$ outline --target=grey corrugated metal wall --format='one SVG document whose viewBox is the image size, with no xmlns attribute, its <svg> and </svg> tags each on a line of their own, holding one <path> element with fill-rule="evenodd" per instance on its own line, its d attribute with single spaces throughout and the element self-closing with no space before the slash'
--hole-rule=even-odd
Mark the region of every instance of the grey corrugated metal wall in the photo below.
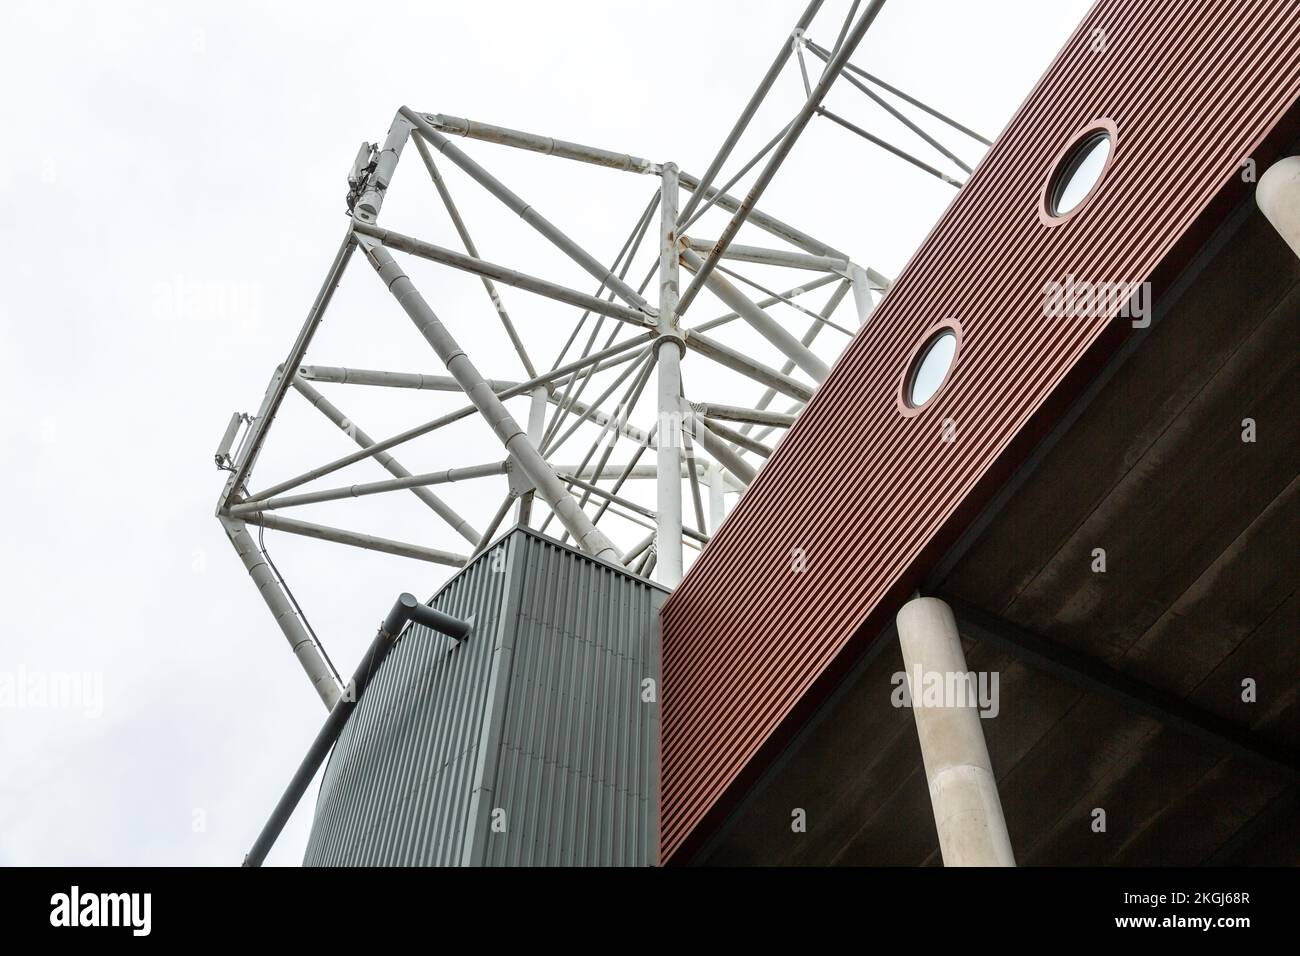
<svg viewBox="0 0 1300 956">
<path fill-rule="evenodd" d="M 340 737 L 323 777 L 304 865 L 647 865 L 657 861 L 658 701 L 644 701 L 643 681 L 652 678 L 657 699 L 659 679 L 658 609 L 667 595 L 662 588 L 529 530 L 518 527 L 455 576 L 429 603 L 452 615 L 474 619 L 474 633 L 462 644 L 413 625 L 390 653 Z"/>
</svg>

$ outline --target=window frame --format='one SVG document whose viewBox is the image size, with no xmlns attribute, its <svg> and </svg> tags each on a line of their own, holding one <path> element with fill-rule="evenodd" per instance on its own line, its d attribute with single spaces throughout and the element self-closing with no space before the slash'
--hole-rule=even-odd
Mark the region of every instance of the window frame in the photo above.
<svg viewBox="0 0 1300 956">
<path fill-rule="evenodd" d="M 964 337 L 961 324 L 955 318 L 946 318 L 926 328 L 910 351 L 901 376 L 897 398 L 898 409 L 904 417 L 913 417 L 931 408 L 950 386 L 962 356 Z M 919 405 L 911 403 L 911 395 L 917 372 L 935 344 L 946 333 L 953 335 L 955 340 L 953 354 L 939 385 L 930 397 Z"/>
<path fill-rule="evenodd" d="M 1119 146 L 1118 130 L 1114 122 L 1105 118 L 1098 118 L 1086 124 L 1070 136 L 1066 144 L 1055 156 L 1040 194 L 1038 213 L 1041 223 L 1052 227 L 1060 225 L 1080 214 L 1095 200 L 1115 161 Z M 1070 210 L 1059 214 L 1054 211 L 1055 202 L 1066 174 L 1066 167 L 1078 158 L 1081 151 L 1093 140 L 1103 135 L 1109 139 L 1108 155 L 1096 179 L 1082 199 Z"/>
</svg>

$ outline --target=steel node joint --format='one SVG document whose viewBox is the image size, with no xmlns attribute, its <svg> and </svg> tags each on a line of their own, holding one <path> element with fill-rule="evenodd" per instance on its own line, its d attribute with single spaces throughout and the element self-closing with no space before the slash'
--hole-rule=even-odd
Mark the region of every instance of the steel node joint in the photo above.
<svg viewBox="0 0 1300 956">
<path fill-rule="evenodd" d="M 671 331 L 660 332 L 656 338 L 655 345 L 656 355 L 667 345 L 671 344 L 676 345 L 680 356 L 686 355 L 686 335 L 689 333 L 675 329 Z"/>
</svg>

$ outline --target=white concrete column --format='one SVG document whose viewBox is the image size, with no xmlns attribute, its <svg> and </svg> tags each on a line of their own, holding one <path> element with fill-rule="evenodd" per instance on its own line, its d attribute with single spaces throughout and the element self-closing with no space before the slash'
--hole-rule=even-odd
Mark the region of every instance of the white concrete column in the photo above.
<svg viewBox="0 0 1300 956">
<path fill-rule="evenodd" d="M 974 688 L 966 680 L 967 669 L 954 616 L 948 605 L 939 599 L 921 597 L 909 601 L 896 616 L 914 718 L 916 722 L 944 866 L 1015 866 L 1015 862 L 980 722 Z M 932 690 L 927 696 L 927 686 L 941 679 L 943 689 L 964 688 L 969 691 L 956 700 L 945 692 L 939 701 Z"/>
<path fill-rule="evenodd" d="M 1260 177 L 1256 190 L 1257 204 L 1265 216 L 1281 235 L 1296 255 L 1300 258 L 1300 156 L 1290 156 L 1277 161 Z"/>
</svg>

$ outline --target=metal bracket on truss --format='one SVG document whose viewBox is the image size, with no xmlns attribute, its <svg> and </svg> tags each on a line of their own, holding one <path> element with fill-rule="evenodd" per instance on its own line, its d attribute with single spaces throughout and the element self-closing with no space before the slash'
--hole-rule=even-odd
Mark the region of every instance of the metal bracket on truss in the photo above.
<svg viewBox="0 0 1300 956">
<path fill-rule="evenodd" d="M 251 424 L 253 420 L 252 416 L 239 412 L 234 412 L 229 422 L 214 456 L 216 467 L 220 470 L 234 472 L 235 468 L 236 446 L 236 440 L 242 426 Z"/>
<path fill-rule="evenodd" d="M 347 178 L 349 188 L 346 199 L 348 215 L 352 215 L 357 204 L 375 172 L 379 147 L 375 144 L 363 142 L 360 147 Z"/>
</svg>

